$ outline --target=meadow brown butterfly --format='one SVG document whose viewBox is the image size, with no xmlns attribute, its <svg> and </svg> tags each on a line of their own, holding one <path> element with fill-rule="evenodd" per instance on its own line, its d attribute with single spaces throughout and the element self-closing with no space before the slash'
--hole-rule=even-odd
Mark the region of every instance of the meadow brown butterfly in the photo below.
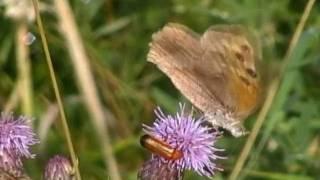
<svg viewBox="0 0 320 180">
<path fill-rule="evenodd" d="M 229 131 L 233 136 L 238 137 L 246 134 L 246 131 L 241 122 L 248 117 L 256 108 L 261 93 L 260 76 L 257 70 L 256 65 L 260 55 L 258 46 L 244 27 L 236 25 L 221 25 L 213 26 L 206 30 L 202 36 L 194 32 L 187 27 L 179 24 L 169 23 L 161 30 L 153 35 L 147 59 L 154 64 L 169 77 L 178 90 L 196 107 L 202 111 L 209 122 L 216 127 L 221 127 Z"/>
</svg>

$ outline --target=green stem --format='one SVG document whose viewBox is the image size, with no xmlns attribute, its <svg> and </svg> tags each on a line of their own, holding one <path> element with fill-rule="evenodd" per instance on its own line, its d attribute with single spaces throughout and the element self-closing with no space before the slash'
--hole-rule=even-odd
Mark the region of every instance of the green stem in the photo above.
<svg viewBox="0 0 320 180">
<path fill-rule="evenodd" d="M 57 101 L 59 108 L 59 112 L 60 112 L 63 130 L 67 143 L 67 144 L 75 172 L 77 180 L 81 180 L 81 177 L 80 172 L 78 166 L 78 160 L 77 160 L 73 145 L 72 143 L 71 136 L 67 122 L 60 94 L 56 78 L 54 70 L 52 63 L 48 46 L 44 30 L 40 14 L 38 0 L 32 0 L 34 8 L 36 15 L 36 19 L 41 38 L 42 43 L 46 58 L 51 78 L 54 91 Z"/>
</svg>

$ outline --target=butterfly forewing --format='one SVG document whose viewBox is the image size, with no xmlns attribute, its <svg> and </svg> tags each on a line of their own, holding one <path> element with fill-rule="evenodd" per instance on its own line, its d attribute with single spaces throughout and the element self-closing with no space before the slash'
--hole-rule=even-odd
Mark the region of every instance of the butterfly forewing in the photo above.
<svg viewBox="0 0 320 180">
<path fill-rule="evenodd" d="M 178 24 L 171 23 L 167 26 L 166 26 L 160 31 L 153 35 L 152 41 L 148 55 L 148 61 L 155 63 L 158 67 L 161 70 L 170 78 L 173 83 L 182 93 L 185 96 L 191 101 L 193 105 L 203 111 L 205 111 L 211 108 L 219 108 L 220 106 L 214 94 L 209 91 L 203 83 L 201 79 L 203 76 L 206 77 L 206 72 L 199 67 L 203 62 L 201 58 L 203 51 L 200 44 L 199 36 L 186 27 Z"/>
</svg>

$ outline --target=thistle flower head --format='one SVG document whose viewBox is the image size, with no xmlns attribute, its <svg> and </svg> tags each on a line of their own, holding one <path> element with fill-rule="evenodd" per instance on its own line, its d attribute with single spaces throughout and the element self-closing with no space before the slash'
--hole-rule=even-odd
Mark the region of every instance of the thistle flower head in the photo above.
<svg viewBox="0 0 320 180">
<path fill-rule="evenodd" d="M 69 159 L 61 155 L 56 155 L 48 161 L 48 162 L 45 169 L 44 178 L 46 180 L 57 180 L 55 179 L 64 180 L 68 180 L 72 179 L 73 174 L 73 169 Z"/>
<path fill-rule="evenodd" d="M 28 124 L 28 118 L 22 116 L 15 118 L 12 114 L 8 114 L 2 113 L 0 117 L 0 169 L 5 172 L 10 174 L 15 177 L 18 177 L 23 174 L 23 165 L 21 159 L 23 157 L 29 158 L 33 158 L 35 156 L 29 152 L 30 146 L 40 142 L 36 138 L 31 128 Z"/>
<path fill-rule="evenodd" d="M 173 168 L 177 169 L 178 171 L 189 170 L 195 170 L 198 174 L 206 176 L 212 176 L 216 170 L 222 170 L 216 166 L 214 160 L 223 158 L 215 154 L 222 149 L 218 149 L 213 146 L 217 139 L 218 132 L 210 127 L 204 126 L 204 118 L 194 119 L 191 114 L 184 114 L 184 106 L 180 105 L 180 114 L 179 112 L 174 116 L 169 115 L 165 115 L 159 107 L 155 112 L 157 118 L 153 125 L 154 126 L 150 126 L 144 125 L 144 131 L 152 136 L 160 139 L 164 141 L 168 144 L 173 148 L 176 148 L 182 152 L 183 154 L 182 158 L 175 160 L 169 160 L 162 157 L 158 155 L 153 155 L 152 159 L 159 159 L 156 161 L 150 161 L 148 162 L 159 163 L 158 167 L 162 164 L 166 164 Z M 149 164 L 148 167 L 152 167 Z"/>
<path fill-rule="evenodd" d="M 30 153 L 29 148 L 33 145 L 39 143 L 39 141 L 36 137 L 35 133 L 33 132 L 31 127 L 28 124 L 29 118 L 22 116 L 17 117 L 19 118 L 15 118 L 12 114 L 8 114 L 2 113 L 0 119 L 0 156 L 6 153 L 10 153 L 13 156 L 19 158 L 21 157 L 32 158 L 36 155 Z"/>
</svg>

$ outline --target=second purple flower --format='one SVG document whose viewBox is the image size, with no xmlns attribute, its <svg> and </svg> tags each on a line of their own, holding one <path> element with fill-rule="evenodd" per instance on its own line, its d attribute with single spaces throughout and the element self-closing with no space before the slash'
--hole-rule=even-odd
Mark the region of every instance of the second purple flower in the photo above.
<svg viewBox="0 0 320 180">
<path fill-rule="evenodd" d="M 153 155 L 152 160 L 147 161 L 148 164 L 144 164 L 145 170 L 151 171 L 150 167 L 154 167 L 155 172 L 157 167 L 160 167 L 162 163 L 171 168 L 176 169 L 177 172 L 182 172 L 185 170 L 195 170 L 198 174 L 210 177 L 214 174 L 216 170 L 222 170 L 215 165 L 215 160 L 223 158 L 216 154 L 217 151 L 224 151 L 213 146 L 217 139 L 218 132 L 216 130 L 204 125 L 205 120 L 202 118 L 196 119 L 190 114 L 186 114 L 184 111 L 184 106 L 180 106 L 180 111 L 174 116 L 164 114 L 160 108 L 156 109 L 155 112 L 157 118 L 151 127 L 144 124 L 144 131 L 152 137 L 162 140 L 174 148 L 182 152 L 183 156 L 179 159 L 175 160 L 169 160 L 157 155 Z M 142 168 L 139 174 L 143 177 L 144 168 Z M 150 165 L 151 161 L 154 165 Z"/>
<path fill-rule="evenodd" d="M 23 169 L 22 158 L 32 158 L 36 155 L 30 153 L 29 147 L 33 145 L 39 143 L 39 141 L 36 136 L 32 129 L 28 123 L 29 119 L 24 116 L 19 116 L 18 118 L 14 117 L 10 112 L 10 114 L 2 113 L 0 119 L 0 168 L 5 171 L 15 174 L 19 175 Z"/>
</svg>

